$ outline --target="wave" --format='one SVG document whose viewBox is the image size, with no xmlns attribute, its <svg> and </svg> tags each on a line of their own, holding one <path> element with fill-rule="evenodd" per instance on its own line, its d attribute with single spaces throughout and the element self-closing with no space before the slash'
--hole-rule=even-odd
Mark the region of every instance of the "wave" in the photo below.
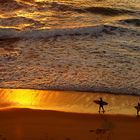
<svg viewBox="0 0 140 140">
<path fill-rule="evenodd" d="M 96 25 L 98 26 L 93 26 L 81 27 L 73 28 L 57 29 L 49 29 L 33 30 L 22 31 L 12 28 L 0 28 L 0 38 L 18 38 L 16 37 L 23 38 L 41 38 L 52 37 L 68 35 L 97 35 L 101 33 L 105 33 L 110 34 L 117 32 L 121 33 L 128 32 L 136 33 L 136 31 L 134 30 L 122 27 L 110 25 Z"/>
<path fill-rule="evenodd" d="M 111 16 L 115 16 L 116 14 L 116 16 L 122 14 L 130 14 L 135 13 L 135 11 L 124 9 L 115 8 L 107 7 L 87 7 L 89 8 L 85 8 L 84 11 L 86 11 L 92 13 L 98 14 Z"/>
<path fill-rule="evenodd" d="M 29 24 L 33 26 L 34 25 L 41 25 L 43 24 L 38 21 L 30 18 L 24 17 L 11 17 L 7 18 L 0 18 L 0 26 L 5 26 L 3 27 L 10 26 L 22 25 L 23 28 L 24 26 L 24 24 Z"/>
<path fill-rule="evenodd" d="M 104 15 L 113 16 L 123 14 L 131 14 L 137 12 L 132 10 L 119 8 L 107 7 L 103 7 L 99 6 L 101 7 L 96 6 L 86 7 L 77 7 L 70 5 L 60 3 L 54 2 L 48 2 L 46 3 L 45 4 L 49 6 L 49 8 L 54 9 L 52 10 L 63 11 L 72 11 L 82 13 L 88 12 L 91 13 Z M 41 4 L 40 2 L 36 4 L 42 5 L 44 4 L 44 2 L 42 3 Z"/>
<path fill-rule="evenodd" d="M 102 28 L 101 26 L 97 26 L 93 27 L 87 27 L 73 28 L 67 29 L 69 28 L 63 29 L 48 29 L 36 30 L 24 31 L 20 31 L 13 28 L 4 28 L 6 29 L 2 28 L 0 30 L 0 38 L 5 38 L 3 37 L 9 38 L 14 37 L 31 38 L 38 38 L 53 37 L 57 36 L 70 35 L 77 35 L 92 34 L 96 34 L 100 32 L 101 32 Z"/>
<path fill-rule="evenodd" d="M 0 12 L 12 12 L 17 10 L 26 9 L 24 10 L 28 9 L 32 9 L 32 6 L 35 6 L 35 1 L 33 0 L 0 0 Z"/>
<path fill-rule="evenodd" d="M 131 14 L 137 12 L 131 9 L 126 9 L 114 7 L 105 7 L 102 5 L 98 6 L 94 6 L 93 3 L 90 7 L 80 6 L 75 6 L 71 4 L 62 3 L 56 2 L 49 2 L 45 1 L 41 2 L 36 2 L 33 0 L 18 0 L 20 1 L 12 0 L 0 0 L 0 7 L 1 11 L 17 10 L 20 9 L 24 8 L 25 9 L 32 9 L 32 6 L 37 8 L 37 10 L 41 9 L 47 9 L 48 11 L 48 8 L 52 10 L 59 11 L 71 11 L 81 13 L 89 12 L 90 13 L 105 15 L 112 16 L 123 14 Z"/>
<path fill-rule="evenodd" d="M 121 20 L 118 22 L 122 24 L 127 24 L 140 27 L 140 19 L 134 18 L 133 19 L 129 19 Z"/>
<path fill-rule="evenodd" d="M 24 8 L 26 8 L 25 5 L 23 5 L 17 2 L 18 1 L 10 0 L 0 0 L 0 11 L 3 11 L 1 12 L 6 11 L 7 11 L 7 12 L 16 10 Z"/>
</svg>

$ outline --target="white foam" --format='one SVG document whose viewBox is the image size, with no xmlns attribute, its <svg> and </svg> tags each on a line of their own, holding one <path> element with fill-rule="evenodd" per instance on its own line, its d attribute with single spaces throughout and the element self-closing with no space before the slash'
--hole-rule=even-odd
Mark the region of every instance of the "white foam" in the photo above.
<svg viewBox="0 0 140 140">
<path fill-rule="evenodd" d="M 37 30 L 19 31 L 15 29 L 9 28 L 4 28 L 6 29 L 0 28 L 0 36 L 1 38 L 6 37 L 10 38 L 13 37 L 30 38 L 42 38 L 51 37 L 58 36 L 71 35 L 75 35 L 79 34 L 77 35 L 92 34 L 96 34 L 100 33 L 103 29 L 103 26 L 92 26 L 88 27 L 82 27 L 76 28 L 56 29 L 47 29 Z"/>
</svg>

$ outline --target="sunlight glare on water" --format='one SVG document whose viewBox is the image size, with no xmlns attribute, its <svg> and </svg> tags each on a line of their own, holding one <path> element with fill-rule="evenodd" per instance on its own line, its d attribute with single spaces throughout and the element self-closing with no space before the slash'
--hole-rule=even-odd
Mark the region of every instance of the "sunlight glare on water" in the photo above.
<svg viewBox="0 0 140 140">
<path fill-rule="evenodd" d="M 116 21 L 109 16 L 99 15 L 103 12 L 92 12 L 92 8 L 96 7 L 100 7 L 104 8 L 107 7 L 125 9 L 129 9 L 133 10 L 135 9 L 139 9 L 139 0 L 124 0 L 126 1 L 120 0 L 34 0 L 17 0 L 15 1 L 9 0 L 9 7 L 7 2 L 5 6 L 0 7 L 0 17 L 5 17 L 0 19 L 0 27 L 3 28 L 14 28 L 20 30 L 44 29 L 61 28 L 69 28 L 78 27 L 89 26 Z M 87 8 L 91 8 L 91 12 L 84 9 Z M 125 15 L 125 19 L 126 18 L 130 17 L 127 15 Z M 120 15 L 115 15 L 118 16 L 122 16 Z M 16 3 L 14 2 L 17 2 L 17 6 Z M 9 9 L 9 11 L 6 10 Z"/>
<path fill-rule="evenodd" d="M 46 91 L 41 90 L 37 90 L 19 89 L 0 89 L 0 105 L 1 109 L 8 108 L 31 108 L 35 109 L 52 110 L 64 111 L 68 112 L 87 113 L 97 113 L 98 111 L 98 105 L 97 105 L 92 101 L 99 99 L 102 95 L 98 93 L 77 92 L 63 91 L 50 91 L 44 90 Z M 140 97 L 130 96 L 118 95 L 106 94 L 102 94 L 103 99 L 109 103 L 109 105 L 105 107 L 107 113 L 122 114 L 131 114 L 129 115 L 135 114 L 135 110 L 134 107 L 137 103 L 137 102 L 140 98 Z"/>
</svg>

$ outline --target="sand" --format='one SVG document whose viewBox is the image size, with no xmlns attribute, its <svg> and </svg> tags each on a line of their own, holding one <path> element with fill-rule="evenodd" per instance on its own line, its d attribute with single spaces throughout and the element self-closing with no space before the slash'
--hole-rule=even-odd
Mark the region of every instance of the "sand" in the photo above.
<svg viewBox="0 0 140 140">
<path fill-rule="evenodd" d="M 139 129 L 140 131 L 140 118 L 135 116 L 118 115 L 114 115 L 92 114 L 81 114 L 71 113 L 52 111 L 25 109 L 8 109 L 4 110 L 0 110 L 0 139 L 3 140 L 139 140 L 140 136 Z"/>
</svg>

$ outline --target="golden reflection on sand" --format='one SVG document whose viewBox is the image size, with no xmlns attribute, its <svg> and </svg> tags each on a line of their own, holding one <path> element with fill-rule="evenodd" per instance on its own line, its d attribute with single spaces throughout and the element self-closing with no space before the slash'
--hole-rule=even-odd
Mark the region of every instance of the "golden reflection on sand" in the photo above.
<svg viewBox="0 0 140 140">
<path fill-rule="evenodd" d="M 3 100 L 0 102 L 8 102 L 12 104 L 10 105 L 23 106 L 31 106 L 33 101 L 32 98 L 32 96 L 34 92 L 33 90 L 23 89 L 15 89 L 17 90 L 13 89 L 0 89 L 1 100 Z"/>
<path fill-rule="evenodd" d="M 101 93 L 78 92 L 70 91 L 58 91 L 40 90 L 20 89 L 0 89 L 0 109 L 7 108 L 15 107 L 20 108 L 28 108 L 48 110 L 54 110 L 70 112 L 89 113 L 98 113 L 98 105 L 93 102 L 93 101 L 98 99 L 103 96 L 104 101 L 108 102 L 108 106 L 105 106 L 105 110 L 107 114 L 129 114 L 131 115 L 136 113 L 136 109 L 134 107 L 140 100 L 140 96 L 117 95 Z"/>
<path fill-rule="evenodd" d="M 31 105 L 32 103 L 32 95 L 33 91 L 29 90 L 24 90 L 21 89 L 17 90 L 13 90 L 11 91 L 12 93 L 11 99 L 18 104 L 23 105 L 27 106 L 25 105 Z"/>
</svg>

